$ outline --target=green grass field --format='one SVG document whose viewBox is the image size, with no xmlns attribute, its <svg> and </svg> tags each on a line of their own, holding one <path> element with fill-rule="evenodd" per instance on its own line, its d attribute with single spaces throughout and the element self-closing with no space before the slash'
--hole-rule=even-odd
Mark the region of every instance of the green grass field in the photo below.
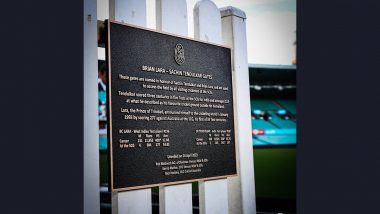
<svg viewBox="0 0 380 214">
<path fill-rule="evenodd" d="M 255 176 L 256 198 L 266 198 L 287 199 L 296 200 L 296 147 L 290 148 L 276 148 L 254 149 L 254 158 Z"/>
</svg>

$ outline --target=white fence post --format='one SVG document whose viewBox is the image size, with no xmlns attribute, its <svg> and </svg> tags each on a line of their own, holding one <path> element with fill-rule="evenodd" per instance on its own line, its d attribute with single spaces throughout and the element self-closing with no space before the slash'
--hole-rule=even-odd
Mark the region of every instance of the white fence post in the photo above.
<svg viewBox="0 0 380 214">
<path fill-rule="evenodd" d="M 177 34 L 184 36 L 188 36 L 187 7 L 186 0 L 156 0 L 156 29 L 160 31 Z"/>
<path fill-rule="evenodd" d="M 97 42 L 97 15 L 96 0 L 85 0 L 84 3 L 84 71 L 84 79 L 84 128 L 84 214 L 98 214 L 100 210 L 99 181 L 99 137 L 98 132 L 99 128 L 98 115 L 98 111 L 97 107 L 98 103 L 98 85 L 97 81 L 98 77 Z"/>
<path fill-rule="evenodd" d="M 192 186 L 191 182 L 186 184 L 182 184 L 162 187 L 159 188 L 159 198 L 160 214 L 192 214 Z"/>
<path fill-rule="evenodd" d="M 112 214 L 125 214 L 129 213 L 150 214 L 152 213 L 151 192 L 150 188 L 145 189 L 122 192 L 114 193 L 112 195 Z M 136 25 L 146 27 L 146 0 L 110 0 L 109 11 L 110 20 L 114 20 L 117 21 Z"/>
<path fill-rule="evenodd" d="M 146 0 L 109 0 L 109 19 L 121 22 L 127 23 L 144 27 L 146 27 Z"/>
<path fill-rule="evenodd" d="M 185 0 L 156 0 L 156 29 L 160 31 L 165 32 L 172 33 L 184 36 L 188 36 L 187 9 L 187 5 Z M 186 184 L 174 185 L 170 186 L 160 187 L 159 190 L 159 198 L 160 214 L 192 214 L 192 186 L 191 182 Z"/>
<path fill-rule="evenodd" d="M 211 42 L 219 44 L 222 44 L 221 19 L 220 12 L 216 5 L 212 1 L 208 0 L 202 0 L 198 1 L 193 10 L 194 14 L 194 35 L 195 39 Z M 218 179 L 220 180 L 206 181 L 199 181 L 199 204 L 200 214 L 228 214 L 228 200 L 227 183 L 227 179 Z"/>
<path fill-rule="evenodd" d="M 229 213 L 235 213 L 256 214 L 254 175 L 252 140 L 252 132 L 250 106 L 250 99 L 249 78 L 247 56 L 246 19 L 245 13 L 239 9 L 232 7 L 220 8 L 222 20 L 222 33 L 223 43 L 233 48 L 233 77 L 235 81 L 234 101 L 235 103 L 235 121 L 239 122 L 235 124 L 238 129 L 237 136 L 239 172 L 239 176 L 228 178 Z"/>
</svg>

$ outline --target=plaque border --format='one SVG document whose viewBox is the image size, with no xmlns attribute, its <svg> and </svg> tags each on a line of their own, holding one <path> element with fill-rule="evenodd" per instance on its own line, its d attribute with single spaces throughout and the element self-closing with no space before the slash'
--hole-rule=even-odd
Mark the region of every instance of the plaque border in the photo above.
<svg viewBox="0 0 380 214">
<path fill-rule="evenodd" d="M 233 66 L 233 49 L 228 46 L 210 42 L 200 40 L 189 37 L 171 33 L 159 31 L 148 28 L 135 25 L 127 23 L 120 22 L 113 20 L 112 21 L 107 19 L 103 22 L 106 23 L 107 31 L 107 40 L 105 51 L 106 49 L 106 60 L 108 72 L 107 77 L 107 111 L 109 118 L 107 118 L 107 132 L 108 160 L 109 164 L 108 175 L 109 183 L 108 190 L 111 192 L 120 192 L 147 188 L 158 187 L 181 184 L 187 183 L 191 183 L 197 181 L 208 181 L 225 178 L 239 176 L 240 166 L 238 158 L 238 150 L 237 145 L 238 141 L 237 134 L 236 117 L 235 84 L 235 80 Z M 111 95 L 111 63 L 110 40 L 110 24 L 112 23 L 135 28 L 160 34 L 172 36 L 193 41 L 211 45 L 226 48 L 230 50 L 231 66 L 232 95 L 233 121 L 235 152 L 235 160 L 236 172 L 235 174 L 231 174 L 219 176 L 200 178 L 185 180 L 169 182 L 157 183 L 144 185 L 129 187 L 118 188 L 114 188 L 113 181 L 113 172 L 112 139 L 112 103 L 110 93 Z"/>
</svg>

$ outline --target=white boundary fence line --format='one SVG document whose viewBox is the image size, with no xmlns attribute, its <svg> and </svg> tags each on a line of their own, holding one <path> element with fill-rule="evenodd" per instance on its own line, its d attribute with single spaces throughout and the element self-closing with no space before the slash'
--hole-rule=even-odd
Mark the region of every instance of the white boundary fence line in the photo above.
<svg viewBox="0 0 380 214">
<path fill-rule="evenodd" d="M 235 126 L 237 126 L 237 156 L 239 177 L 209 181 L 199 182 L 199 195 L 200 213 L 207 214 L 239 213 L 256 214 L 253 160 L 253 154 L 251 142 L 250 98 L 247 56 L 246 26 L 245 21 L 246 17 L 244 12 L 236 8 L 230 7 L 223 8 L 219 10 L 211 0 L 200 0 L 194 8 L 194 37 L 201 40 L 226 45 L 232 47 L 233 57 L 233 79 L 235 87 L 234 95 L 235 117 Z M 99 161 L 98 146 L 97 85 L 97 24 L 96 19 L 97 9 L 95 0 L 85 0 L 84 5 L 85 10 L 84 25 L 84 110 L 84 167 L 85 171 L 84 178 L 84 214 L 98 214 L 100 205 L 99 196 Z M 187 36 L 187 6 L 185 0 L 156 0 L 156 30 Z M 176 213 L 183 214 L 192 213 L 192 192 L 191 183 L 160 187 L 160 214 L 167 214 Z M 151 188 L 146 189 L 129 191 L 112 194 L 112 213 L 137 213 L 148 214 L 152 213 L 151 194 Z M 146 0 L 109 0 L 109 19 L 146 27 Z"/>
<path fill-rule="evenodd" d="M 188 36 L 187 8 L 187 4 L 185 0 L 156 0 L 156 30 L 176 34 L 184 36 Z M 186 184 L 180 184 L 176 185 L 159 187 L 159 198 L 160 214 L 192 214 L 192 186 L 191 182 Z"/>
<path fill-rule="evenodd" d="M 233 55 L 233 78 L 235 86 L 234 97 L 235 115 L 235 119 L 238 132 L 237 137 L 238 155 L 237 159 L 239 167 L 238 168 L 238 176 L 234 177 L 228 178 L 229 208 L 229 213 L 251 213 L 256 214 L 254 175 L 252 140 L 251 130 L 252 131 L 250 107 L 250 96 L 247 51 L 246 24 L 246 16 L 244 12 L 234 7 L 220 8 L 222 20 L 222 36 L 224 44 L 232 47 Z"/>
<path fill-rule="evenodd" d="M 152 213 L 151 194 L 151 187 L 146 189 L 128 191 L 124 192 L 112 193 L 112 213 L 115 214 L 128 214 L 126 213 L 150 214 Z M 146 0 L 109 0 L 109 19 L 117 21 L 127 23 L 144 27 L 146 27 Z"/>
<path fill-rule="evenodd" d="M 194 16 L 194 35 L 195 39 L 197 39 L 218 44 L 222 44 L 222 29 L 220 12 L 216 5 L 212 1 L 208 0 L 202 0 L 198 1 L 193 10 Z M 227 182 L 227 178 L 209 181 L 199 181 L 199 204 L 200 214 L 228 214 L 228 201 Z"/>
</svg>

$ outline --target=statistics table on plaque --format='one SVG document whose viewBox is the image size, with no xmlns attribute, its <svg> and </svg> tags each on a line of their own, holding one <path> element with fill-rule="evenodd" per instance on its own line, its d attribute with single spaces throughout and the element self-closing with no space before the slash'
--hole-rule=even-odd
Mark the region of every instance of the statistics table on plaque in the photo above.
<svg viewBox="0 0 380 214">
<path fill-rule="evenodd" d="M 110 172 L 111 178 L 111 191 L 119 191 L 189 181 L 210 179 L 236 175 L 236 160 L 232 81 L 231 60 L 231 48 L 216 45 L 127 25 L 115 22 L 107 22 L 108 34 L 107 55 L 108 69 L 108 100 Z"/>
</svg>

